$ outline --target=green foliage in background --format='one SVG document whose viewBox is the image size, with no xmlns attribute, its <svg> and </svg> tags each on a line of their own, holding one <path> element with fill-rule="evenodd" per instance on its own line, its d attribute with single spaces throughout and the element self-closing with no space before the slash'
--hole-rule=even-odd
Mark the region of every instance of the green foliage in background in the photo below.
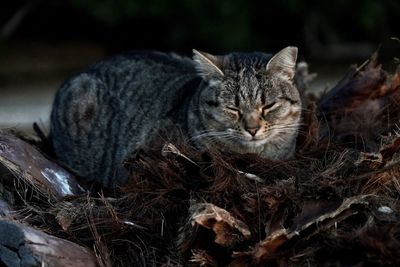
<svg viewBox="0 0 400 267">
<path fill-rule="evenodd" d="M 198 37 L 197 42 L 203 40 L 212 40 L 215 47 L 231 47 L 242 48 L 251 47 L 256 48 L 262 46 L 263 39 L 268 38 L 268 33 L 279 28 L 283 31 L 282 36 L 291 29 L 298 33 L 297 37 L 312 46 L 319 42 L 333 43 L 345 40 L 370 39 L 379 39 L 390 31 L 393 24 L 391 20 L 396 20 L 400 13 L 400 2 L 396 0 L 356 0 L 352 1 L 344 0 L 327 1 L 313 0 L 280 0 L 260 1 L 238 0 L 232 1 L 220 0 L 105 0 L 72 0 L 75 6 L 85 11 L 90 16 L 110 28 L 118 26 L 128 20 L 142 18 L 150 18 L 170 25 L 170 42 L 181 42 L 181 38 L 189 33 Z M 259 37 L 264 34 L 264 38 Z"/>
<path fill-rule="evenodd" d="M 109 27 L 115 27 L 130 19 L 141 18 L 147 18 L 164 22 L 171 25 L 170 37 L 172 41 L 180 42 L 180 37 L 195 34 L 198 36 L 206 36 L 210 40 L 216 40 L 223 47 L 227 45 L 236 46 L 240 46 L 244 39 L 249 39 L 251 32 L 248 30 L 251 26 L 251 6 L 248 1 L 243 0 L 235 1 L 223 1 L 205 0 L 201 1 L 187 0 L 172 0 L 168 1 L 162 0 L 104 0 L 100 1 L 94 0 L 73 0 L 73 3 L 78 7 L 86 11 L 88 14 Z"/>
</svg>

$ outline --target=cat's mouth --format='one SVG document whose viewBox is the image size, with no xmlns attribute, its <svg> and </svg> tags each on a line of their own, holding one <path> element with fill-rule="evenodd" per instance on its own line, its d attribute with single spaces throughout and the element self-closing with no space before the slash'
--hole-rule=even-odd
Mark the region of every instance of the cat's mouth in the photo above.
<svg viewBox="0 0 400 267">
<path fill-rule="evenodd" d="M 258 137 L 252 136 L 254 137 L 243 139 L 242 138 L 241 142 L 246 145 L 255 146 L 262 145 L 266 143 L 267 141 L 267 139 L 262 137 Z"/>
<path fill-rule="evenodd" d="M 245 147 L 255 147 L 265 145 L 269 140 L 270 139 L 268 135 L 262 134 L 258 134 L 254 136 L 252 136 L 241 133 L 234 132 L 233 130 L 228 129 L 228 131 L 231 135 L 230 141 L 227 142 L 231 142 L 238 143 L 241 145 Z"/>
</svg>

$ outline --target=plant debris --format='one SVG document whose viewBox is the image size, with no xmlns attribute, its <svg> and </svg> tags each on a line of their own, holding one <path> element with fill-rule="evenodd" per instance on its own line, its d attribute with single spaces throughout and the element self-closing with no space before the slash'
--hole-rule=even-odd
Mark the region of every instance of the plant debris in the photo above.
<svg viewBox="0 0 400 267">
<path fill-rule="evenodd" d="M 25 142 L 5 132 L 0 132 L 0 161 L 15 174 L 16 185 L 22 181 L 44 193 L 27 198 L 18 185 L 13 189 L 8 185 L 0 189 L 1 210 L 0 216 L 34 226 L 44 232 L 79 244 L 92 250 L 99 266 L 400 266 L 400 260 L 400 152 L 400 69 L 392 75 L 383 70 L 375 53 L 366 63 L 358 67 L 352 67 L 342 81 L 326 94 L 321 96 L 313 95 L 307 88 L 315 74 L 310 74 L 306 63 L 299 64 L 295 81 L 301 90 L 303 102 L 303 124 L 299 134 L 296 158 L 286 161 L 274 161 L 249 154 L 240 155 L 193 148 L 183 136 L 161 131 L 165 143 L 153 142 L 154 146 L 142 149 L 124 163 L 131 174 L 129 182 L 115 192 L 104 192 L 93 187 L 83 191 L 77 184 L 74 194 L 62 194 L 52 182 L 57 183 L 55 176 L 48 184 L 40 173 L 45 168 L 60 169 Z M 8 201 L 7 194 L 11 190 L 17 196 L 15 201 Z M 32 162 L 32 156 L 43 158 Z M 42 201 L 51 197 L 51 204 Z M 4 176 L 2 184 L 11 179 Z M 10 217 L 10 211 L 18 211 Z M 18 151 L 27 151 L 24 156 Z M 0 251 L 0 262 L 4 261 Z M 29 171 L 32 165 L 35 171 Z"/>
<path fill-rule="evenodd" d="M 36 148 L 13 135 L 6 132 L 0 132 L 0 163 L 11 171 L 14 175 L 18 177 L 18 182 L 28 183 L 34 188 L 42 193 L 55 201 L 67 196 L 80 195 L 84 193 L 84 189 L 79 184 L 74 176 L 55 163 L 45 158 Z"/>
</svg>

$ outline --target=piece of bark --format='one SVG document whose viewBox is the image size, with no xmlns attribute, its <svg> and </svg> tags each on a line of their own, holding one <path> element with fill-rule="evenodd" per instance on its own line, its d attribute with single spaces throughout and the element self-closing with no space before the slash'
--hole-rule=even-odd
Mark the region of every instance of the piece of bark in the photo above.
<svg viewBox="0 0 400 267">
<path fill-rule="evenodd" d="M 382 161 L 386 163 L 388 161 L 392 159 L 393 155 L 399 151 L 400 149 L 400 137 L 398 137 L 389 145 L 380 150 L 380 153 L 382 157 Z"/>
<path fill-rule="evenodd" d="M 354 161 L 354 165 L 360 170 L 364 170 L 368 171 L 372 170 L 376 170 L 383 166 L 384 164 L 383 158 L 381 154 L 379 153 L 373 153 L 359 152 L 357 160 Z"/>
<path fill-rule="evenodd" d="M 49 198 L 57 201 L 63 197 L 83 194 L 85 192 L 74 176 L 58 165 L 45 158 L 36 148 L 15 136 L 9 133 L 0 130 L 0 162 L 14 174 L 18 182 L 25 182 Z M 7 179 L 13 179 L 10 175 Z"/>
<path fill-rule="evenodd" d="M 99 266 L 93 253 L 88 249 L 72 242 L 52 236 L 14 221 L 0 220 L 0 265 L 9 267 L 30 266 L 50 266 L 65 267 L 69 266 L 80 267 L 94 267 Z"/>
<path fill-rule="evenodd" d="M 325 230 L 353 215 L 357 214 L 358 210 L 354 207 L 357 205 L 365 206 L 369 203 L 365 200 L 368 196 L 366 195 L 363 195 L 345 199 L 341 204 L 329 203 L 325 205 L 305 203 L 302 212 L 295 218 L 292 226 L 288 229 L 282 228 L 275 231 L 270 234 L 263 240 L 255 246 L 253 250 L 249 252 L 245 252 L 237 253 L 234 255 L 237 259 L 235 261 L 241 262 L 244 257 L 250 256 L 255 262 L 257 266 L 264 266 L 271 258 L 275 257 L 281 247 L 289 242 L 298 240 L 299 239 L 306 239 L 316 234 L 321 231 Z"/>
<path fill-rule="evenodd" d="M 367 171 L 371 171 L 380 170 L 381 174 L 385 172 L 382 168 L 385 166 L 390 167 L 386 170 L 390 172 L 394 170 L 390 164 L 394 164 L 394 165 L 398 164 L 399 159 L 395 157 L 397 159 L 393 162 L 395 154 L 400 150 L 400 137 L 397 137 L 389 144 L 380 149 L 379 153 L 373 152 L 358 152 L 358 158 L 354 161 L 354 165 L 360 170 Z"/>
<path fill-rule="evenodd" d="M 366 64 L 360 67 L 352 67 L 344 78 L 319 101 L 319 111 L 327 116 L 328 120 L 330 114 L 343 113 L 352 110 L 362 105 L 366 107 L 365 102 L 379 98 L 390 93 L 392 88 L 385 85 L 387 74 L 382 69 L 377 60 L 378 54 L 374 53 Z"/>
<path fill-rule="evenodd" d="M 229 247 L 239 243 L 245 240 L 247 240 L 251 237 L 251 233 L 249 229 L 245 223 L 233 217 L 229 212 L 210 203 L 202 203 L 193 205 L 190 209 L 192 226 L 197 224 L 211 230 L 215 233 L 215 243 L 216 243 L 224 247 Z"/>
<path fill-rule="evenodd" d="M 400 119 L 400 107 L 398 104 L 400 84 L 400 77 L 398 72 L 392 75 L 383 70 L 378 61 L 378 54 L 374 53 L 368 61 L 359 67 L 353 66 L 345 77 L 333 88 L 319 100 L 318 109 L 318 116 L 321 121 L 326 122 L 326 127 L 321 128 L 321 141 L 333 143 L 340 143 L 346 146 L 349 144 L 353 147 L 369 152 L 379 150 L 379 143 L 375 141 L 390 132 Z"/>
<path fill-rule="evenodd" d="M 189 261 L 194 264 L 198 265 L 199 266 L 216 267 L 219 266 L 217 262 L 207 251 L 203 250 L 194 250 L 192 255 Z"/>
</svg>

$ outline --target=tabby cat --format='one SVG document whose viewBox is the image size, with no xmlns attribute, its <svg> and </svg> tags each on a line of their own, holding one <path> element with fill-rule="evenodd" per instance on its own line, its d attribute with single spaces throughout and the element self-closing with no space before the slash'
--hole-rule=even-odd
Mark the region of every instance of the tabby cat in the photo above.
<svg viewBox="0 0 400 267">
<path fill-rule="evenodd" d="M 258 53 L 233 53 L 222 56 L 216 56 L 194 50 L 193 59 L 157 52 L 134 52 L 120 55 L 98 63 L 63 84 L 56 95 L 51 116 L 51 129 L 50 136 L 56 156 L 80 176 L 92 181 L 97 181 L 105 187 L 112 187 L 123 184 L 129 175 L 122 165 L 126 157 L 144 145 L 161 130 L 173 125 L 179 127 L 196 146 L 217 148 L 221 150 L 242 153 L 256 153 L 263 157 L 274 159 L 287 159 L 293 155 L 301 112 L 301 103 L 298 91 L 293 82 L 297 53 L 297 47 L 288 47 L 273 55 Z"/>
</svg>

